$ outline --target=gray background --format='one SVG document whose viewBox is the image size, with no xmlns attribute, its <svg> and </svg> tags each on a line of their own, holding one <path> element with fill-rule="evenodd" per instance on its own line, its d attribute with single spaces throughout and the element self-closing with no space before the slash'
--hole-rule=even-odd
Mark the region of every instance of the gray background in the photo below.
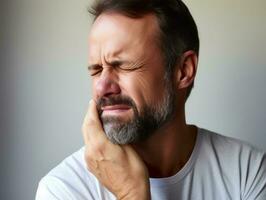
<svg viewBox="0 0 266 200">
<path fill-rule="evenodd" d="M 1 30 L 0 35 L 1 54 L 0 83 L 0 131 L 1 135 L 0 142 L 1 153 L 0 168 L 0 199 L 17 200 L 26 200 L 33 199 L 36 191 L 38 180 L 68 155 L 81 147 L 83 143 L 80 129 L 91 93 L 89 77 L 86 70 L 87 56 L 87 35 L 89 31 L 90 20 L 86 10 L 90 2 L 86 0 L 73 1 L 67 0 L 11 0 L 1 4 L 0 13 Z M 187 0 L 188 5 L 199 27 L 201 42 L 201 50 L 199 68 L 194 90 L 187 104 L 187 121 L 220 133 L 242 139 L 266 151 L 266 137 L 265 133 L 266 113 L 266 94 L 265 90 L 266 76 L 266 22 L 266 0 L 222 0 L 203 0 L 199 1 Z"/>
</svg>

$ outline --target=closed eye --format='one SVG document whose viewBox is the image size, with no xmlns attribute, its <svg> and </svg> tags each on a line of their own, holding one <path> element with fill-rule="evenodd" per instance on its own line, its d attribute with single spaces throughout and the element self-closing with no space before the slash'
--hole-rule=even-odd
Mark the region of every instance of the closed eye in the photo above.
<svg viewBox="0 0 266 200">
<path fill-rule="evenodd" d="M 88 65 L 88 70 L 91 76 L 95 76 L 96 75 L 102 71 L 102 66 L 98 64 L 94 64 L 89 66 Z"/>
</svg>

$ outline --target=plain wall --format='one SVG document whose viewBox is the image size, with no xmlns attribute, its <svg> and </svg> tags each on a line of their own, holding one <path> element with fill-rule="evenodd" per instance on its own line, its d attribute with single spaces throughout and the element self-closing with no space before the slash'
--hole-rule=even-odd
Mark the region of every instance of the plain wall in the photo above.
<svg viewBox="0 0 266 200">
<path fill-rule="evenodd" d="M 0 97 L 1 166 L 0 199 L 19 200 L 34 199 L 38 181 L 52 168 L 68 155 L 77 150 L 83 145 L 82 137 L 80 129 L 91 94 L 91 87 L 88 73 L 86 69 L 87 59 L 87 37 L 91 21 L 86 11 L 90 1 L 55 0 L 51 1 L 29 0 L 11 0 L 1 4 L 1 40 Z M 200 61 L 194 90 L 187 104 L 187 121 L 223 134 L 242 139 L 266 151 L 266 136 L 265 132 L 266 116 L 266 94 L 265 90 L 266 78 L 266 11 L 266 0 L 225 0 L 221 1 L 213 0 L 203 0 L 199 1 L 187 0 L 186 2 L 198 24 L 201 43 Z"/>
</svg>

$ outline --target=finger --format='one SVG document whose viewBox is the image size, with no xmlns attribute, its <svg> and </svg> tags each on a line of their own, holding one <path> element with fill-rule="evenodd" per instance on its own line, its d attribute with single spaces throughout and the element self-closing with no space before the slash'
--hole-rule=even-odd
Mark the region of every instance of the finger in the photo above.
<svg viewBox="0 0 266 200">
<path fill-rule="evenodd" d="M 83 123 L 83 135 L 85 144 L 87 144 L 89 140 L 89 138 L 96 138 L 104 134 L 104 129 L 103 131 L 102 125 L 99 118 L 97 110 L 95 101 L 94 100 L 90 100 L 89 105 L 89 107 Z"/>
<path fill-rule="evenodd" d="M 93 122 L 93 123 L 89 125 L 94 126 L 95 126 L 95 128 L 99 130 L 103 130 L 102 125 L 100 121 L 97 109 L 96 103 L 92 98 L 89 103 L 89 106 L 88 111 L 86 116 L 89 121 Z"/>
</svg>

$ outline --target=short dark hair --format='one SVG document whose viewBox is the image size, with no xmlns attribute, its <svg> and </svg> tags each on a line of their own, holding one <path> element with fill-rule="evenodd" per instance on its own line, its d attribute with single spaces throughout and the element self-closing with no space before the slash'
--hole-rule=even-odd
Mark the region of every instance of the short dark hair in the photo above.
<svg viewBox="0 0 266 200">
<path fill-rule="evenodd" d="M 179 61 L 183 53 L 189 50 L 193 50 L 198 56 L 199 52 L 199 39 L 197 27 L 195 22 L 189 10 L 185 4 L 180 0 L 96 0 L 93 6 L 88 11 L 95 16 L 95 19 L 100 15 L 105 12 L 113 11 L 118 12 L 129 17 L 134 18 L 139 18 L 147 14 L 152 13 L 156 15 L 160 28 L 160 33 L 159 37 L 160 47 L 164 56 L 166 68 L 166 74 L 168 78 L 172 77 L 175 67 Z M 188 98 L 194 85 L 194 81 L 187 89 L 187 94 L 186 98 Z"/>
</svg>

